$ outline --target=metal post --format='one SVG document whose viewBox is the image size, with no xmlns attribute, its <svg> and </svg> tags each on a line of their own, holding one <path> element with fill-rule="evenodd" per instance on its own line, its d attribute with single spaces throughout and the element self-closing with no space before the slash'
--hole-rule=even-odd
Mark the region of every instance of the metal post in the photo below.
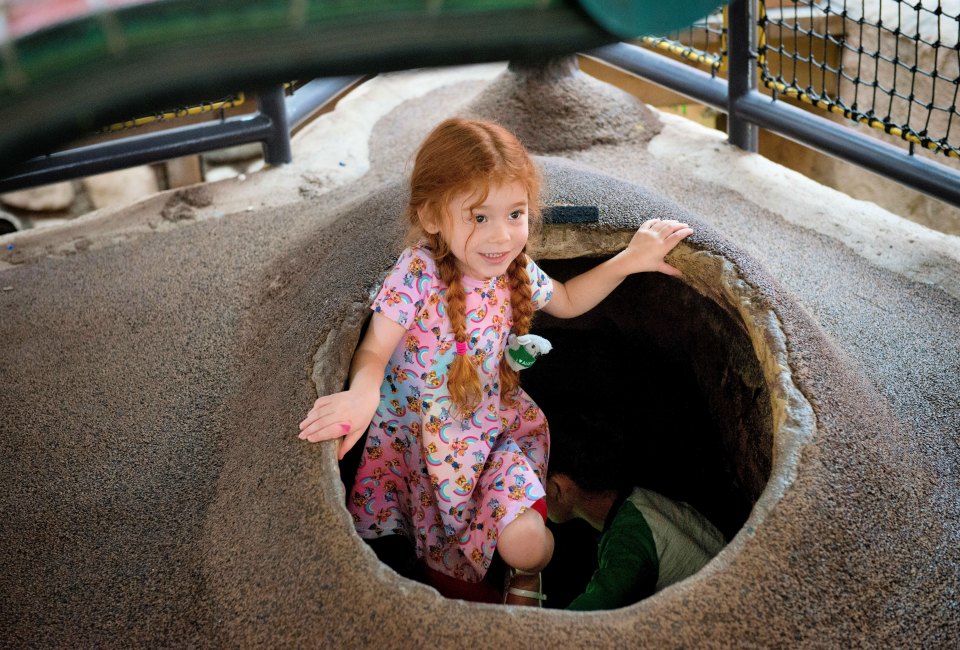
<svg viewBox="0 0 960 650">
<path fill-rule="evenodd" d="M 728 136 L 729 142 L 747 151 L 756 152 L 758 147 L 758 130 L 755 125 L 738 114 L 737 103 L 740 98 L 748 95 L 756 88 L 756 71 L 754 51 L 756 47 L 756 0 L 731 0 L 728 11 L 728 80 L 729 84 L 728 107 Z"/>
<path fill-rule="evenodd" d="M 54 153 L 32 159 L 13 168 L 10 175 L 0 178 L 0 193 L 160 161 L 253 142 L 263 143 L 265 160 L 271 164 L 291 163 L 290 128 L 299 126 L 322 107 L 363 77 L 339 77 L 314 80 L 299 90 L 295 97 L 286 98 L 281 85 L 263 93 L 258 100 L 259 111 L 258 115 L 229 118 L 142 135 L 138 135 Z"/>
<path fill-rule="evenodd" d="M 258 93 L 258 104 L 260 113 L 270 119 L 271 125 L 270 134 L 262 143 L 265 163 L 272 165 L 287 164 L 292 161 L 292 153 L 284 90 L 283 85 L 277 85 Z"/>
<path fill-rule="evenodd" d="M 273 122 L 265 115 L 230 119 L 223 122 L 199 124 L 77 148 L 32 159 L 15 167 L 12 174 L 0 180 L 0 192 L 6 192 L 69 179 L 190 155 L 251 142 L 265 141 L 272 136 Z"/>
<path fill-rule="evenodd" d="M 340 95 L 352 86 L 365 78 L 361 76 L 341 76 L 343 77 L 323 78 L 315 79 L 297 89 L 295 93 L 286 99 L 286 109 L 288 125 L 291 131 L 295 130 L 336 97 Z"/>
</svg>

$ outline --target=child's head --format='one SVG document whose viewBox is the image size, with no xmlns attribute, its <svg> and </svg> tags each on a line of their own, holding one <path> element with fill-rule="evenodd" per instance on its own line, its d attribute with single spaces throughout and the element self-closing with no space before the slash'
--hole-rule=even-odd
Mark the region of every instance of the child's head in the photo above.
<svg viewBox="0 0 960 650">
<path fill-rule="evenodd" d="M 411 178 L 410 197 L 407 213 L 409 225 L 408 241 L 412 244 L 422 242 L 432 251 L 441 278 L 447 286 L 446 310 L 456 342 L 467 344 L 465 297 L 462 279 L 464 273 L 481 280 L 505 274 L 511 291 L 512 331 L 518 335 L 527 334 L 534 311 L 526 268 L 528 260 L 526 254 L 530 226 L 536 227 L 539 222 L 540 175 L 522 144 L 506 129 L 489 122 L 452 118 L 441 123 L 428 135 L 417 153 Z M 448 377 L 448 386 L 456 408 L 463 414 L 471 412 L 481 401 L 482 390 L 473 349 L 466 354 L 455 354 Z M 499 389 L 502 399 L 510 403 L 519 384 L 518 375 L 506 364 L 501 362 Z"/>
<path fill-rule="evenodd" d="M 562 523 L 575 517 L 573 512 L 583 499 L 606 492 L 620 492 L 634 485 L 632 464 L 625 453 L 627 447 L 622 421 L 593 409 L 585 413 L 586 404 L 579 407 L 562 408 L 549 411 L 551 443 L 546 486 L 549 517 L 555 522 Z"/>
<path fill-rule="evenodd" d="M 522 199 L 527 205 L 526 218 L 535 227 L 540 217 L 540 176 L 527 151 L 512 133 L 495 123 L 452 117 L 439 124 L 425 139 L 417 153 L 411 178 L 408 210 L 409 230 L 408 239 L 410 243 L 425 242 L 439 259 L 448 254 L 457 226 L 471 225 L 471 234 L 476 231 L 476 223 L 462 224 L 475 216 L 473 211 L 484 204 L 492 190 L 509 190 L 512 198 Z"/>
</svg>

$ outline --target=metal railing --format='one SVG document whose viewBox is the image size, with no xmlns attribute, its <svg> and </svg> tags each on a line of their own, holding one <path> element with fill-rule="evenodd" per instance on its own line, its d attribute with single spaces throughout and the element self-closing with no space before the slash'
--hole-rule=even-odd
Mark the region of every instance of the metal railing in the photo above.
<svg viewBox="0 0 960 650">
<path fill-rule="evenodd" d="M 314 80 L 286 98 L 283 85 L 276 86 L 258 95 L 258 112 L 251 116 L 241 116 L 195 125 L 174 128 L 151 134 L 130 136 L 102 143 L 65 150 L 32 159 L 20 165 L 8 176 L 0 180 L 0 193 L 141 165 L 159 162 L 183 156 L 192 155 L 241 144 L 260 142 L 263 147 L 265 163 L 274 165 L 288 163 L 292 160 L 290 133 L 317 111 L 363 77 L 338 77 Z"/>
<path fill-rule="evenodd" d="M 776 8 L 772 2 L 761 0 L 758 5 L 759 39 L 757 50 L 761 83 L 773 91 L 883 132 L 920 148 L 960 160 L 960 50 L 957 43 L 960 32 L 960 2 L 953 0 L 795 0 Z"/>
<path fill-rule="evenodd" d="M 727 52 L 726 66 L 704 57 L 710 68 L 710 74 L 651 51 L 623 43 L 608 44 L 587 54 L 727 113 L 729 141 L 749 151 L 757 150 L 757 130 L 759 126 L 887 177 L 960 207 L 960 172 L 791 105 L 778 98 L 789 95 L 785 77 L 772 75 L 763 67 L 773 51 L 765 39 L 758 43 L 758 28 L 775 24 L 767 14 L 758 10 L 766 5 L 760 0 L 733 0 L 728 10 L 728 23 L 721 49 Z M 312 90 L 302 89 L 286 100 L 279 86 L 260 96 L 260 112 L 252 117 L 239 117 L 84 147 L 32 159 L 0 181 L 0 192 L 182 156 L 247 142 L 263 142 L 267 163 L 275 164 L 290 161 L 289 133 L 302 119 L 299 106 L 306 112 L 334 97 L 358 78 L 321 79 Z M 928 148 L 932 140 L 919 129 L 901 129 L 907 140 Z M 765 73 L 764 85 L 774 85 L 774 97 L 763 95 L 757 89 L 758 70 Z M 890 122 L 866 115 L 868 123 L 879 122 L 887 132 L 897 135 Z M 700 54 L 680 51 L 681 56 L 690 60 L 703 58 Z M 816 8 L 828 7 L 839 4 L 833 0 L 820 0 Z M 663 41 L 652 45 L 672 52 L 675 47 Z M 960 50 L 955 42 L 945 50 L 960 57 Z M 894 87 L 890 96 L 900 101 L 902 93 Z M 935 106 L 956 113 L 955 94 L 953 107 Z M 921 0 L 918 11 L 931 3 Z M 810 92 L 793 92 L 798 99 Z M 720 78 L 718 72 L 726 72 L 727 79 Z M 878 51 L 877 60 L 886 60 Z M 899 38 L 902 30 L 893 33 Z"/>
<path fill-rule="evenodd" d="M 748 151 L 757 151 L 757 128 L 761 127 L 833 156 L 850 162 L 956 206 L 960 207 L 960 172 L 933 160 L 914 155 L 912 151 L 903 149 L 779 100 L 776 93 L 772 98 L 757 91 L 758 71 L 762 69 L 757 40 L 760 25 L 757 0 L 732 0 L 728 10 L 726 79 L 717 77 L 715 65 L 710 74 L 640 47 L 624 43 L 603 46 L 586 54 L 724 112 L 728 114 L 728 137 L 730 142 Z M 960 56 L 955 43 L 949 50 Z"/>
</svg>

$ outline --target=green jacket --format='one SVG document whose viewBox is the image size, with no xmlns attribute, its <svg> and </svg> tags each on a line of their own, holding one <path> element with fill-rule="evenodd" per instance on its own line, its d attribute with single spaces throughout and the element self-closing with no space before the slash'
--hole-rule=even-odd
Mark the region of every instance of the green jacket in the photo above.
<svg viewBox="0 0 960 650">
<path fill-rule="evenodd" d="M 657 493 L 636 487 L 623 501 L 612 508 L 600 538 L 598 551 L 599 565 L 584 593 L 576 598 L 567 608 L 574 610 L 593 610 L 612 609 L 627 606 L 695 573 L 708 563 L 726 543 L 721 533 L 704 517 L 688 504 L 673 501 Z"/>
</svg>

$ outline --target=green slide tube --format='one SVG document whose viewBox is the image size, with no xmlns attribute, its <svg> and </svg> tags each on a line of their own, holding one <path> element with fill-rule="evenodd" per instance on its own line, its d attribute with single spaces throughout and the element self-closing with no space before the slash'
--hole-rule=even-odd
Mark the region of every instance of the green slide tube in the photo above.
<svg viewBox="0 0 960 650">
<path fill-rule="evenodd" d="M 572 0 L 166 0 L 101 10 L 0 44 L 0 164 L 7 167 L 110 123 L 165 106 L 189 104 L 241 90 L 252 90 L 289 80 L 500 60 L 541 58 L 587 49 L 651 31 L 679 27 L 709 12 L 717 0 L 676 3 L 584 0 L 581 4 Z"/>
</svg>

